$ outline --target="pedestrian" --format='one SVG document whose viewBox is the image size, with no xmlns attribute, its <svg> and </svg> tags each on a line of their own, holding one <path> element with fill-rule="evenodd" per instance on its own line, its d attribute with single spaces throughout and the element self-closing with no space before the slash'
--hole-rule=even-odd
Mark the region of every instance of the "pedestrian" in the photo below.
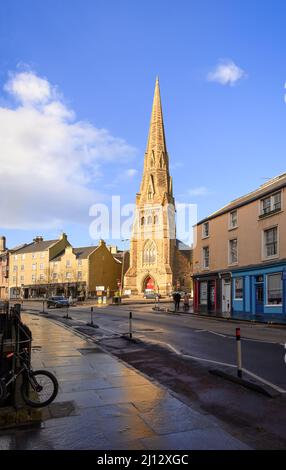
<svg viewBox="0 0 286 470">
<path fill-rule="evenodd" d="M 184 311 L 189 311 L 189 294 L 186 292 L 185 291 L 184 300 L 183 298 L 184 304 Z"/>
<path fill-rule="evenodd" d="M 178 311 L 179 311 L 180 306 L 181 296 L 179 292 L 177 292 L 175 293 L 173 299 L 174 297 L 175 308 L 175 312 Z"/>
</svg>

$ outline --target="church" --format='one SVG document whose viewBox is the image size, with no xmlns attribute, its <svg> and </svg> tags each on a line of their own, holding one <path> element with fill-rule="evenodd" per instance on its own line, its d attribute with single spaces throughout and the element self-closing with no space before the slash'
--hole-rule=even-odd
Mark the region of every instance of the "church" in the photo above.
<svg viewBox="0 0 286 470">
<path fill-rule="evenodd" d="M 144 166 L 140 190 L 136 197 L 136 208 L 130 243 L 130 264 L 124 279 L 124 289 L 129 291 L 133 294 L 141 294 L 147 290 L 157 292 L 165 296 L 176 290 L 191 291 L 192 252 L 191 248 L 176 239 L 175 203 L 172 180 L 169 169 L 169 158 L 166 143 L 159 83 L 157 77 L 155 88 L 148 139 L 144 161 Z"/>
</svg>

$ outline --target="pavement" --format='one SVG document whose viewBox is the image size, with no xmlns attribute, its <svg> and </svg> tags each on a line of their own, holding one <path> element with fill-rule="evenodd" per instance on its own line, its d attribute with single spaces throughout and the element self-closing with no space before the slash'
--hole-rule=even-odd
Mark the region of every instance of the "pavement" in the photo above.
<svg viewBox="0 0 286 470">
<path fill-rule="evenodd" d="M 57 376 L 59 383 L 59 393 L 55 401 L 48 407 L 43 410 L 43 422 L 40 426 L 0 430 L 0 450 L 44 450 L 53 449 L 142 450 L 194 450 L 243 450 L 251 448 L 223 429 L 220 422 L 206 412 L 202 413 L 179 400 L 177 396 L 155 380 L 151 380 L 146 376 L 107 352 L 99 346 L 53 320 L 25 313 L 22 320 L 31 328 L 33 336 L 33 347 L 32 360 L 34 369 L 48 369 Z"/>
</svg>

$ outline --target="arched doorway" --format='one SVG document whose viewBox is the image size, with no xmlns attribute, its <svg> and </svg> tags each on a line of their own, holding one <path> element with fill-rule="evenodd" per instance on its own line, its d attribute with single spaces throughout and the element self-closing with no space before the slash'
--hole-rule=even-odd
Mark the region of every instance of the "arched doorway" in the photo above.
<svg viewBox="0 0 286 470">
<path fill-rule="evenodd" d="M 150 291 L 154 291 L 155 289 L 155 283 L 154 279 L 150 276 L 147 276 L 144 281 L 143 286 L 143 290 L 146 291 L 144 290 Z"/>
</svg>

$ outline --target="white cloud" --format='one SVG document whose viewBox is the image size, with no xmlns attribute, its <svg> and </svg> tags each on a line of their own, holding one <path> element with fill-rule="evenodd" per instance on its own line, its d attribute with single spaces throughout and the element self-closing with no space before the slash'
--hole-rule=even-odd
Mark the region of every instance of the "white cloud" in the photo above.
<svg viewBox="0 0 286 470">
<path fill-rule="evenodd" d="M 209 189 L 204 186 L 200 186 L 198 187 L 192 188 L 188 190 L 188 195 L 193 196 L 203 196 L 209 194 Z"/>
<path fill-rule="evenodd" d="M 80 222 L 88 219 L 89 206 L 99 200 L 101 196 L 94 188 L 95 179 L 99 173 L 100 166 L 104 163 L 129 158 L 135 154 L 135 150 L 122 139 L 113 137 L 107 129 L 98 129 L 88 122 L 75 120 L 75 113 L 64 104 L 63 100 L 48 81 L 31 72 L 26 72 L 11 76 L 4 88 L 13 98 L 19 100 L 17 106 L 0 106 L 0 176 L 1 180 L 0 199 L 0 226 L 4 228 L 61 228 L 65 222 Z"/>
<path fill-rule="evenodd" d="M 239 80 L 246 77 L 246 73 L 232 61 L 228 60 L 229 61 L 223 61 L 219 64 L 216 67 L 213 71 L 208 73 L 207 78 L 208 81 L 212 81 L 217 82 L 223 85 L 233 85 Z"/>
<path fill-rule="evenodd" d="M 49 82 L 45 79 L 39 77 L 31 72 L 22 72 L 11 76 L 9 80 L 4 87 L 7 92 L 15 96 L 20 102 L 28 104 L 29 103 L 33 104 L 38 103 L 45 103 L 51 98 L 53 90 Z"/>
</svg>

